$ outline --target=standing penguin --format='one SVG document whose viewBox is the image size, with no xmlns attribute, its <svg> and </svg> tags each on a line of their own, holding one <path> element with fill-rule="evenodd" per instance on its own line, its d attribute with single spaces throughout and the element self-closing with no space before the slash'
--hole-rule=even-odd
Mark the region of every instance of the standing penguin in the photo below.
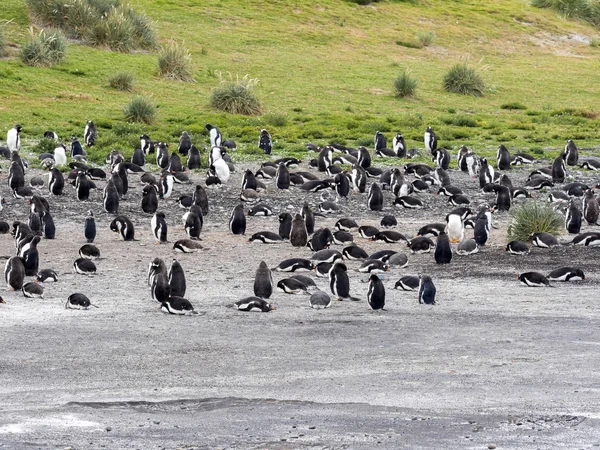
<svg viewBox="0 0 600 450">
<path fill-rule="evenodd" d="M 552 167 L 552 182 L 557 183 L 562 183 L 565 181 L 566 175 L 565 154 L 563 153 L 556 158 L 553 162 Z"/>
<path fill-rule="evenodd" d="M 375 137 L 374 140 L 374 150 L 377 151 L 383 149 L 387 147 L 387 141 L 385 137 L 380 131 L 376 131 Z"/>
<path fill-rule="evenodd" d="M 577 206 L 574 199 L 570 199 L 565 218 L 565 227 L 568 233 L 573 234 L 577 234 L 581 231 L 582 220 L 583 214 Z"/>
<path fill-rule="evenodd" d="M 105 211 L 111 214 L 118 214 L 119 204 L 119 195 L 113 179 L 111 177 L 105 187 L 103 195 L 103 204 Z"/>
<path fill-rule="evenodd" d="M 162 169 L 166 169 L 168 166 L 170 158 L 169 152 L 167 143 L 162 142 L 158 142 L 158 149 L 156 155 L 156 164 Z"/>
<path fill-rule="evenodd" d="M 424 275 L 419 277 L 419 291 L 418 298 L 420 304 L 424 304 L 435 305 L 436 288 L 430 276 Z"/>
<path fill-rule="evenodd" d="M 140 137 L 140 147 L 143 152 L 145 155 L 152 154 L 155 152 L 155 143 L 150 138 L 147 134 L 142 134 Z"/>
<path fill-rule="evenodd" d="M 158 197 L 156 187 L 153 185 L 147 185 L 143 187 L 142 192 L 141 208 L 144 213 L 149 214 L 154 214 L 158 207 Z"/>
<path fill-rule="evenodd" d="M 437 148 L 438 141 L 435 133 L 432 128 L 428 125 L 424 134 L 424 143 L 426 150 L 430 152 L 433 156 L 433 153 Z"/>
<path fill-rule="evenodd" d="M 406 156 L 406 144 L 402 134 L 399 131 L 393 139 L 393 149 L 397 156 L 397 157 L 401 158 L 405 158 Z"/>
<path fill-rule="evenodd" d="M 175 259 L 173 259 L 168 275 L 168 282 L 171 289 L 171 296 L 184 297 L 186 290 L 186 280 L 184 271 L 180 263 Z"/>
<path fill-rule="evenodd" d="M 163 173 L 160 178 L 159 185 L 159 195 L 161 199 L 169 199 L 172 195 L 174 183 L 174 178 L 172 174 L 168 173 Z"/>
<path fill-rule="evenodd" d="M 493 185 L 493 189 L 496 193 L 496 202 L 493 208 L 502 211 L 509 211 L 511 206 L 511 192 L 508 187 L 501 185 Z"/>
<path fill-rule="evenodd" d="M 357 160 L 357 164 L 364 169 L 371 167 L 371 156 L 368 150 L 363 146 L 361 146 L 360 148 L 359 146 L 359 151 Z"/>
<path fill-rule="evenodd" d="M 62 195 L 63 190 L 64 186 L 64 179 L 63 175 L 60 170 L 54 167 L 50 170 L 49 175 L 49 179 L 48 184 L 49 192 L 54 195 Z"/>
<path fill-rule="evenodd" d="M 335 263 L 330 267 L 328 274 L 331 292 L 340 300 L 345 300 L 360 301 L 360 299 L 350 296 L 349 288 L 350 290 L 349 278 L 347 274 L 347 266 L 342 263 Z"/>
<path fill-rule="evenodd" d="M 385 288 L 379 276 L 375 274 L 371 274 L 369 280 L 369 286 L 367 295 L 367 299 L 368 303 L 372 310 L 383 310 L 385 305 Z"/>
<path fill-rule="evenodd" d="M 310 234 L 314 233 L 315 222 L 315 218 L 314 213 L 306 201 L 303 206 L 303 207 L 301 211 L 301 215 L 305 222 L 306 226 L 307 233 Z"/>
<path fill-rule="evenodd" d="M 502 144 L 500 144 L 497 151 L 496 161 L 498 170 L 502 170 L 502 171 L 511 169 L 510 168 L 511 156 L 509 150 Z"/>
<path fill-rule="evenodd" d="M 277 188 L 284 190 L 285 189 L 289 189 L 290 183 L 290 174 L 287 167 L 284 163 L 280 163 L 277 169 L 276 176 L 276 184 Z"/>
<path fill-rule="evenodd" d="M 290 237 L 291 230 L 293 218 L 290 214 L 286 212 L 281 212 L 278 217 L 279 221 L 279 228 L 278 235 L 283 239 L 289 239 Z"/>
<path fill-rule="evenodd" d="M 85 201 L 89 199 L 90 191 L 92 188 L 92 183 L 84 171 L 79 171 L 76 177 L 75 184 L 77 199 L 80 201 Z M 115 187 L 115 193 L 118 199 L 118 194 Z"/>
<path fill-rule="evenodd" d="M 583 214 L 585 219 L 589 225 L 594 225 L 597 223 L 599 216 L 599 205 L 598 200 L 595 198 L 593 189 L 588 189 L 585 193 L 583 200 Z"/>
<path fill-rule="evenodd" d="M 7 284 L 11 289 L 16 291 L 22 289 L 24 282 L 25 273 L 25 269 L 22 257 L 15 256 L 8 259 L 5 265 L 4 274 L 5 280 Z"/>
<path fill-rule="evenodd" d="M 96 234 L 96 227 L 94 215 L 93 211 L 89 210 L 87 215 L 85 219 L 84 228 L 84 236 L 87 242 L 90 243 L 94 242 Z"/>
<path fill-rule="evenodd" d="M 197 149 L 195 145 L 192 145 L 189 151 L 188 156 L 187 163 L 187 167 L 189 170 L 200 169 L 201 167 L 200 151 Z"/>
<path fill-rule="evenodd" d="M 71 145 L 70 150 L 71 154 L 71 158 L 81 155 L 85 154 L 84 153 L 83 149 L 78 139 L 74 136 L 72 136 L 71 141 Z"/>
<path fill-rule="evenodd" d="M 66 146 L 63 144 L 58 144 L 56 148 L 54 150 L 54 159 L 55 165 L 59 166 L 62 165 L 67 165 Z"/>
<path fill-rule="evenodd" d="M 437 264 L 450 264 L 452 257 L 452 249 L 450 243 L 449 236 L 444 232 L 440 232 L 437 238 L 437 243 L 435 248 L 434 257 Z"/>
<path fill-rule="evenodd" d="M 346 174 L 340 173 L 341 174 L 336 174 L 334 178 L 333 185 L 337 194 L 342 198 L 347 198 L 350 192 L 350 183 L 348 178 Z"/>
<path fill-rule="evenodd" d="M 241 235 L 245 234 L 246 228 L 246 219 L 244 211 L 244 204 L 238 204 L 232 211 L 229 221 L 229 228 L 232 233 L 236 235 Z"/>
<path fill-rule="evenodd" d="M 203 225 L 203 219 L 201 211 L 199 207 L 193 205 L 192 208 L 195 208 L 195 212 L 190 211 L 186 213 L 183 217 L 185 230 L 190 239 L 196 240 L 200 239 L 200 235 Z"/>
<path fill-rule="evenodd" d="M 12 161 L 9 170 L 8 184 L 11 189 L 14 190 L 21 187 L 25 186 L 24 172 L 22 168 L 16 161 Z"/>
<path fill-rule="evenodd" d="M 244 173 L 242 180 L 241 189 L 244 190 L 248 189 L 255 190 L 257 189 L 257 181 L 255 176 L 253 172 L 249 169 Z"/>
<path fill-rule="evenodd" d="M 190 137 L 188 133 L 185 131 L 183 131 L 180 138 L 179 143 L 178 150 L 179 154 L 184 155 L 182 156 L 187 156 L 192 146 L 192 142 Z"/>
<path fill-rule="evenodd" d="M 37 246 L 41 240 L 40 236 L 34 236 L 32 240 L 24 245 L 21 250 L 18 256 L 22 257 L 26 276 L 34 276 L 37 274 L 39 267 L 39 252 Z"/>
<path fill-rule="evenodd" d="M 209 124 L 208 124 L 204 127 L 209 131 L 209 135 L 211 148 L 217 146 L 221 146 L 222 142 L 222 135 L 219 129 Z"/>
<path fill-rule="evenodd" d="M 84 142 L 86 146 L 90 147 L 94 145 L 96 141 L 97 137 L 97 130 L 92 120 L 88 120 L 85 127 L 84 132 Z"/>
<path fill-rule="evenodd" d="M 145 159 L 144 154 L 141 148 L 135 148 L 131 158 L 131 162 L 141 167 L 145 166 Z"/>
<path fill-rule="evenodd" d="M 352 169 L 351 176 L 352 174 L 352 180 L 353 188 L 354 192 L 364 193 L 366 189 L 367 176 L 364 168 L 357 164 L 355 164 Z"/>
<path fill-rule="evenodd" d="M 296 214 L 292 222 L 291 230 L 290 235 L 290 240 L 291 244 L 295 247 L 306 247 L 308 240 L 308 236 L 307 227 L 305 221 L 300 214 Z"/>
<path fill-rule="evenodd" d="M 204 216 L 208 215 L 209 211 L 209 206 L 207 193 L 205 189 L 200 185 L 196 185 L 194 192 L 192 195 L 192 200 L 193 204 L 199 206 L 201 209 L 202 215 Z"/>
<path fill-rule="evenodd" d="M 20 132 L 22 131 L 22 126 L 19 124 L 17 124 L 7 132 L 7 139 L 6 141 L 9 151 L 19 151 L 21 146 Z"/>
<path fill-rule="evenodd" d="M 487 184 L 494 182 L 494 170 L 492 166 L 488 162 L 486 158 L 480 158 L 479 176 L 480 188 L 483 188 Z"/>
<path fill-rule="evenodd" d="M 565 161 L 568 166 L 576 166 L 578 163 L 578 149 L 574 142 L 570 139 L 568 139 L 563 153 Z"/>
<path fill-rule="evenodd" d="M 151 220 L 151 225 L 152 233 L 156 240 L 158 244 L 168 243 L 167 237 L 168 229 L 164 212 L 160 211 L 155 213 Z"/>
<path fill-rule="evenodd" d="M 41 220 L 43 227 L 43 234 L 46 239 L 54 239 L 56 230 L 54 222 L 52 217 L 49 211 L 44 210 L 41 216 Z"/>
<path fill-rule="evenodd" d="M 263 150 L 266 155 L 270 155 L 272 150 L 272 141 L 271 137 L 269 133 L 266 129 L 261 129 L 259 137 L 258 146 L 259 148 Z"/>
<path fill-rule="evenodd" d="M 487 205 L 480 209 L 476 219 L 474 230 L 474 239 L 476 243 L 480 246 L 484 246 L 489 238 L 492 224 L 492 220 L 491 213 Z"/>
<path fill-rule="evenodd" d="M 379 187 L 378 183 L 375 182 L 371 184 L 368 195 L 368 200 L 367 204 L 370 210 L 375 211 L 379 211 L 383 209 L 383 194 L 380 187 Z"/>
<path fill-rule="evenodd" d="M 264 299 L 268 299 L 272 295 L 273 289 L 273 283 L 272 272 L 264 261 L 261 261 L 257 270 L 256 269 L 254 284 L 254 296 Z"/>
</svg>

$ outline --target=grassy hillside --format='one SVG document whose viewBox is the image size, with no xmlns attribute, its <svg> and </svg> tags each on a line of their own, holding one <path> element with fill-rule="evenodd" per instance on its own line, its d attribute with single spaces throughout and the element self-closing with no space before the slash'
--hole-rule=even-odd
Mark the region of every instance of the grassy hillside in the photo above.
<svg viewBox="0 0 600 450">
<path fill-rule="evenodd" d="M 600 48 L 589 46 L 589 39 L 600 34 L 596 28 L 558 16 L 550 10 L 533 8 L 527 0 L 378 2 L 366 7 L 342 0 L 303 1 L 163 0 L 133 0 L 129 3 L 155 20 L 160 42 L 183 41 L 191 52 L 195 83 L 166 81 L 156 77 L 156 53 L 122 54 L 71 43 L 65 63 L 47 69 L 24 66 L 16 56 L 0 59 L 0 137 L 17 121 L 24 125 L 23 137 L 37 138 L 48 128 L 56 130 L 61 137 L 82 133 L 85 120 L 91 117 L 100 129 L 99 157 L 112 147 L 131 152 L 142 130 L 154 138 L 174 142 L 183 129 L 191 132 L 195 141 L 207 141 L 203 126 L 212 122 L 248 153 L 255 153 L 259 128 L 268 127 L 280 151 L 298 152 L 305 141 L 371 145 L 376 129 L 385 132 L 389 137 L 401 130 L 410 146 L 421 146 L 425 126 L 434 126 L 442 145 L 452 149 L 466 143 L 483 153 L 494 150 L 498 144 L 551 155 L 570 137 L 581 147 L 598 147 L 600 119 L 598 72 Z M 218 72 L 260 79 L 256 92 L 264 104 L 265 115 L 257 117 L 231 116 L 208 107 L 211 89 L 219 84 Z M 480 69 L 487 85 L 485 96 L 478 98 L 443 92 L 442 79 L 449 67 L 462 60 Z M 4 0 L 0 20 L 12 21 L 4 28 L 14 56 L 30 25 L 23 0 Z M 156 125 L 126 124 L 121 108 L 136 94 L 150 95 L 159 107 Z M 393 79 L 406 68 L 420 81 L 415 98 L 400 99 L 393 96 Z M 122 69 L 135 73 L 135 90 L 130 94 L 109 88 L 108 77 Z M 417 32 L 433 31 L 436 37 L 430 46 L 419 49 L 405 47 L 396 42 L 416 42 Z"/>
</svg>

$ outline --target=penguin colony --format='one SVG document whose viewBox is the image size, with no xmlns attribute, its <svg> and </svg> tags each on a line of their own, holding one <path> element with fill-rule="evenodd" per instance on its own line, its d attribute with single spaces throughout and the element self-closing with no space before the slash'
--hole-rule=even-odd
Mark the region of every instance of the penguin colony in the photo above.
<svg viewBox="0 0 600 450">
<path fill-rule="evenodd" d="M 514 202 L 531 197 L 531 192 L 551 187 L 548 201 L 565 206 L 565 232 L 576 235 L 570 244 L 591 247 L 600 246 L 600 230 L 581 233 L 582 225 L 597 225 L 600 210 L 593 188 L 577 181 L 568 182 L 567 166 L 591 170 L 600 170 L 600 162 L 590 158 L 579 164 L 579 151 L 571 139 L 550 167 L 533 170 L 522 188 L 515 188 L 506 172 L 515 166 L 534 163 L 534 158 L 524 153 L 512 153 L 503 145 L 498 146 L 496 165 L 463 146 L 457 156 L 459 170 L 478 180 L 480 191 L 489 197 L 489 202 L 475 205 L 460 189 L 452 185 L 452 178 L 463 175 L 449 169 L 451 154 L 438 146 L 438 138 L 431 127 L 426 127 L 423 144 L 433 164 L 406 162 L 419 151 L 407 148 L 401 133 L 394 135 L 391 150 L 384 135 L 377 130 L 374 140 L 374 158 L 367 148 L 307 144 L 307 151 L 317 153 L 304 169 L 296 158 L 271 159 L 272 139 L 267 129 L 260 130 L 258 144 L 268 158 L 256 172 L 244 171 L 238 203 L 231 212 L 228 227 L 233 239 L 246 239 L 249 243 L 274 244 L 311 249 L 311 258 L 290 257 L 270 266 L 262 260 L 254 275 L 253 295 L 240 299 L 232 305 L 239 310 L 267 312 L 277 310 L 271 298 L 275 291 L 285 294 L 306 296 L 309 307 L 322 310 L 331 306 L 332 300 L 364 302 L 373 310 L 384 310 L 394 296 L 386 293 L 386 274 L 409 266 L 409 258 L 402 250 L 411 254 L 430 253 L 435 264 L 450 265 L 454 258 L 476 254 L 487 245 L 493 230 L 492 213 L 509 211 Z M 144 133 L 130 160 L 113 150 L 106 157 L 107 171 L 87 164 L 85 149 L 97 144 L 98 131 L 91 120 L 86 121 L 83 144 L 73 135 L 69 148 L 50 130 L 43 137 L 57 142 L 54 154 L 40 154 L 41 165 L 48 171 L 47 183 L 34 176 L 26 186 L 27 162 L 20 157 L 22 125 L 17 124 L 7 132 L 7 147 L 0 149 L 9 160 L 7 184 L 15 199 L 29 202 L 29 221 L 0 222 L 0 232 L 13 232 L 16 256 L 6 257 L 4 276 L 7 287 L 29 298 L 44 298 L 44 284 L 61 280 L 53 268 L 41 268 L 38 248 L 43 239 L 55 239 L 56 231 L 52 215 L 53 196 L 70 196 L 73 201 L 88 202 L 91 208 L 81 222 L 83 244 L 73 262 L 73 273 L 93 277 L 97 272 L 96 261 L 103 259 L 95 242 L 97 230 L 95 210 L 112 218 L 108 227 L 123 241 L 135 241 L 138 235 L 148 231 L 156 245 L 172 245 L 173 253 L 193 253 L 202 249 L 201 238 L 206 218 L 210 218 L 210 196 L 207 191 L 228 183 L 235 168 L 229 155 L 237 149 L 234 141 L 224 140 L 219 128 L 206 124 L 211 147 L 201 153 L 184 130 L 176 152 L 170 153 L 168 143 L 153 141 Z M 147 279 L 150 296 L 164 313 L 179 315 L 199 314 L 186 296 L 187 284 L 184 269 L 176 258 L 169 263 L 155 257 L 149 264 Z M 403 210 L 426 209 L 432 194 L 447 197 L 448 213 L 421 227 L 413 237 L 401 232 Z M 428 274 L 402 275 L 388 290 L 414 291 L 419 304 L 436 305 L 437 286 Z M 585 281 L 585 275 L 580 268 L 564 266 L 545 275 L 531 270 L 516 276 L 525 286 L 551 286 L 550 282 Z M 340 217 L 332 228 L 317 227 L 321 218 L 333 213 L 341 216 L 350 197 L 357 197 L 378 219 L 380 228 L 358 223 L 352 217 Z M 133 176 L 143 184 L 140 210 L 148 217 L 148 230 L 139 230 L 123 210 Z M 278 212 L 269 202 L 281 191 L 294 189 L 303 203 Z M 170 217 L 158 208 L 176 198 L 176 202 L 182 209 L 183 234 L 169 231 L 180 218 Z M 66 300 L 65 307 L 75 309 L 97 307 L 85 293 L 74 292 Z M 530 239 L 532 247 L 549 248 L 561 245 L 557 238 L 547 233 L 535 233 Z M 246 238 L 247 224 L 257 217 L 269 217 L 272 229 L 256 232 Z M 208 160 L 205 184 L 190 188 L 190 170 L 203 169 L 201 154 Z M 531 249 L 526 242 L 508 242 L 504 250 L 510 255 L 527 256 Z M 371 164 L 376 157 L 399 158 L 404 164 L 382 170 Z M 360 238 L 392 247 L 369 254 L 357 242 Z M 70 170 L 65 178 L 60 168 L 68 164 Z M 357 278 L 368 285 L 365 296 Z M 308 202 L 321 199 L 314 211 Z M 285 275 L 275 283 L 273 272 Z M 319 288 L 313 277 L 325 279 Z M 159 168 L 152 174 L 148 162 Z M 0 201 L 0 211 L 7 202 Z"/>
</svg>

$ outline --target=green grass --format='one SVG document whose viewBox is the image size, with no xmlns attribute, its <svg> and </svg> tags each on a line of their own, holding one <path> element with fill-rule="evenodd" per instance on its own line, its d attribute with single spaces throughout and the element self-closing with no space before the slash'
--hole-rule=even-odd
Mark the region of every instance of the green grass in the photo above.
<svg viewBox="0 0 600 450">
<path fill-rule="evenodd" d="M 65 37 L 60 29 L 43 29 L 37 34 L 32 27 L 29 30 L 29 40 L 22 45 L 19 53 L 21 61 L 25 64 L 31 66 L 50 66 L 61 63 L 66 58 L 67 42 Z"/>
<path fill-rule="evenodd" d="M 411 76 L 411 72 L 408 70 L 404 70 L 394 81 L 395 96 L 403 98 L 406 97 L 411 97 L 415 95 L 417 86 L 418 84 L 418 80 Z"/>
<path fill-rule="evenodd" d="M 532 0 L 532 5 L 541 8 L 549 8 L 554 10 L 568 18 L 572 18 L 588 22 L 596 27 L 600 27 L 600 5 L 597 0 Z"/>
<path fill-rule="evenodd" d="M 190 70 L 192 56 L 184 44 L 179 45 L 176 41 L 172 41 L 161 47 L 158 56 L 158 74 L 165 79 L 179 81 L 194 81 Z"/>
<path fill-rule="evenodd" d="M 594 48 L 599 47 L 600 47 L 600 38 L 596 37 L 591 37 L 590 40 L 590 47 Z"/>
<path fill-rule="evenodd" d="M 592 46 L 566 39 L 539 41 L 539 37 L 548 33 L 558 37 L 571 35 L 597 36 L 597 29 L 519 0 L 496 2 L 475 1 L 379 2 L 370 7 L 339 0 L 273 2 L 221 0 L 186 2 L 175 0 L 131 0 L 131 7 L 153 21 L 158 43 L 184 42 L 191 56 L 189 71 L 196 83 L 179 83 L 157 76 L 157 51 L 120 53 L 70 42 L 67 61 L 51 67 L 25 67 L 16 56 L 0 59 L 1 137 L 12 123 L 23 123 L 23 140 L 37 140 L 48 127 L 62 135 L 80 134 L 86 118 L 93 119 L 102 137 L 94 148 L 100 161 L 112 146 L 133 149 L 142 131 L 175 144 L 182 129 L 192 133 L 194 142 L 208 143 L 205 123 L 217 124 L 226 138 L 235 139 L 242 154 L 256 144 L 260 128 L 268 127 L 282 154 L 311 141 L 319 145 L 331 141 L 356 146 L 360 141 L 372 148 L 372 136 L 382 126 L 388 139 L 401 130 L 409 147 L 422 147 L 422 135 L 427 124 L 435 129 L 442 146 L 454 150 L 463 144 L 474 147 L 480 155 L 493 156 L 499 143 L 525 151 L 532 147 L 540 148 L 548 158 L 556 154 L 570 136 L 581 148 L 599 146 L 600 108 L 595 100 L 598 50 Z M 230 72 L 261 79 L 254 91 L 261 104 L 264 116 L 230 114 L 211 106 L 211 92 L 219 84 L 218 73 Z M 473 67 L 485 66 L 486 95 L 482 98 L 445 93 L 441 83 L 452 62 L 470 53 Z M 122 107 L 131 101 L 132 94 L 109 87 L 108 78 L 119 71 L 129 71 L 135 78 L 135 93 L 151 97 L 161 108 L 152 125 L 128 124 L 123 116 Z M 11 50 L 27 41 L 29 23 L 24 0 L 4 0 L 0 9 L 0 22 L 11 20 L 3 29 Z M 435 46 L 417 49 L 398 45 L 396 41 L 415 42 L 415 27 L 403 27 L 389 17 L 411 17 L 435 33 Z M 419 81 L 417 97 L 396 98 L 393 84 L 402 67 Z M 501 108 L 518 102 L 527 106 L 527 110 Z M 268 114 L 282 115 L 286 120 L 275 119 Z M 85 118 L 73 111 L 86 111 Z"/>
<path fill-rule="evenodd" d="M 563 227 L 564 219 L 562 215 L 555 210 L 553 206 L 545 202 L 528 201 L 516 209 L 513 213 L 513 218 L 508 230 L 508 236 L 510 240 L 527 240 L 532 233 L 546 232 L 555 235 L 559 234 Z"/>
<path fill-rule="evenodd" d="M 131 72 L 125 71 L 119 71 L 112 75 L 108 78 L 108 82 L 110 87 L 117 90 L 129 92 L 133 90 L 134 84 L 134 76 Z"/>
<path fill-rule="evenodd" d="M 479 97 L 484 95 L 485 88 L 485 84 L 480 74 L 474 69 L 470 67 L 465 63 L 460 63 L 453 66 L 445 75 L 443 81 L 443 87 L 448 92 Z"/>
<path fill-rule="evenodd" d="M 5 29 L 5 24 L 0 22 L 0 58 L 4 57 L 8 55 L 8 48 L 6 40 L 5 32 L 4 27 Z"/>
<path fill-rule="evenodd" d="M 426 47 L 432 44 L 435 37 L 435 33 L 431 31 L 427 31 L 427 32 L 422 31 L 417 33 L 417 38 L 421 45 Z"/>
<path fill-rule="evenodd" d="M 255 88 L 258 84 L 258 80 L 247 75 L 241 78 L 238 76 L 234 79 L 230 73 L 229 78 L 221 77 L 219 86 L 213 89 L 210 102 L 213 107 L 231 114 L 238 114 L 250 116 L 261 114 L 263 110 L 260 101 L 254 93 Z"/>
<path fill-rule="evenodd" d="M 129 122 L 134 122 L 143 123 L 149 125 L 155 123 L 156 107 L 154 104 L 149 98 L 142 96 L 136 96 L 123 108 L 125 120 Z"/>
</svg>

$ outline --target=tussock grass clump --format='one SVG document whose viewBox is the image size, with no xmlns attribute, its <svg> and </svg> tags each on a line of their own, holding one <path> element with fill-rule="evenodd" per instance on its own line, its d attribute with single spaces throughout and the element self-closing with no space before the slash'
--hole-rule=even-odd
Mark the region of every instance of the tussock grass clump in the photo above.
<svg viewBox="0 0 600 450">
<path fill-rule="evenodd" d="M 167 45 L 162 47 L 158 56 L 158 71 L 160 76 L 168 79 L 180 81 L 193 81 L 190 69 L 191 55 L 186 47 L 175 42 L 172 42 Z"/>
<path fill-rule="evenodd" d="M 513 216 L 512 222 L 508 229 L 508 235 L 511 240 L 527 240 L 532 233 L 536 233 L 545 232 L 558 235 L 563 226 L 563 216 L 558 212 L 549 204 L 533 201 L 524 204 L 517 208 Z"/>
<path fill-rule="evenodd" d="M 254 94 L 254 89 L 259 80 L 246 75 L 240 79 L 237 75 L 235 81 L 229 73 L 229 79 L 220 76 L 220 84 L 211 92 L 210 105 L 213 107 L 232 114 L 253 115 L 260 115 L 262 112 L 262 106 L 259 100 Z"/>
<path fill-rule="evenodd" d="M 600 5 L 598 0 L 532 0 L 531 4 L 536 7 L 543 8 L 549 8 L 554 10 L 566 17 L 585 21 L 597 27 L 600 27 Z"/>
<path fill-rule="evenodd" d="M 105 16 L 104 20 L 100 20 L 93 25 L 87 34 L 87 40 L 90 45 L 98 47 L 105 47 L 115 51 L 126 53 L 130 52 L 135 49 L 136 45 L 134 39 L 134 27 L 132 22 L 121 12 L 117 8 L 112 8 L 109 13 Z"/>
<path fill-rule="evenodd" d="M 435 33 L 431 31 L 426 31 L 428 32 L 420 31 L 422 32 L 418 32 L 416 36 L 418 40 L 421 44 L 423 46 L 428 46 L 432 44 L 435 37 Z"/>
<path fill-rule="evenodd" d="M 109 77 L 108 81 L 111 88 L 122 91 L 132 91 L 134 83 L 134 76 L 132 73 L 124 71 L 120 71 Z"/>
<path fill-rule="evenodd" d="M 67 41 L 61 30 L 57 29 L 53 29 L 41 30 L 37 35 L 32 27 L 29 30 L 30 37 L 28 41 L 23 44 L 20 50 L 20 57 L 22 62 L 27 65 L 34 66 L 50 66 L 62 62 L 66 55 L 67 45 Z"/>
<path fill-rule="evenodd" d="M 458 93 L 463 95 L 484 96 L 485 84 L 478 71 L 472 68 L 468 67 L 466 63 L 458 63 L 449 70 L 444 77 L 443 82 L 444 90 L 454 93 Z"/>
<path fill-rule="evenodd" d="M 148 124 L 153 124 L 155 121 L 156 107 L 148 97 L 138 95 L 131 100 L 123 109 L 126 120 L 130 122 L 136 122 Z"/>
<path fill-rule="evenodd" d="M 418 80 L 411 76 L 411 72 L 408 70 L 406 70 L 398 76 L 394 81 L 394 85 L 395 95 L 402 98 L 414 96 L 418 85 Z"/>
<path fill-rule="evenodd" d="M 286 115 L 282 113 L 270 113 L 265 115 L 264 114 L 263 119 L 267 125 L 275 127 L 282 127 L 288 124 L 288 120 Z"/>
<path fill-rule="evenodd" d="M 600 38 L 596 37 L 592 37 L 590 40 L 590 46 L 594 48 L 599 47 L 600 47 Z"/>
</svg>

